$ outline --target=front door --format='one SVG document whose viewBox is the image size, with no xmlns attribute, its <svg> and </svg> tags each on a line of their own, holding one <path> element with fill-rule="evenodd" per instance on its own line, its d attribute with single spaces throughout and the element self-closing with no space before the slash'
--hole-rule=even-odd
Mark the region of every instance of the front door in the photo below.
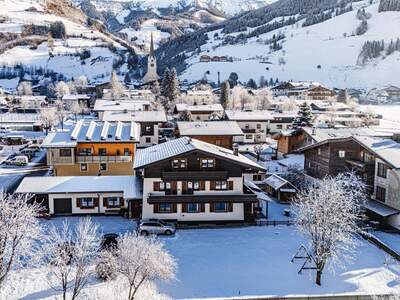
<svg viewBox="0 0 400 300">
<path fill-rule="evenodd" d="M 251 203 L 244 203 L 244 221 L 247 222 L 254 222 L 253 206 L 253 204 Z"/>
<path fill-rule="evenodd" d="M 141 217 L 142 209 L 142 205 L 141 201 L 130 201 L 130 204 L 131 218 L 136 219 L 140 219 Z"/>
<path fill-rule="evenodd" d="M 70 198 L 55 198 L 57 199 L 53 199 L 54 203 L 54 214 L 72 214 L 72 199 Z"/>
</svg>

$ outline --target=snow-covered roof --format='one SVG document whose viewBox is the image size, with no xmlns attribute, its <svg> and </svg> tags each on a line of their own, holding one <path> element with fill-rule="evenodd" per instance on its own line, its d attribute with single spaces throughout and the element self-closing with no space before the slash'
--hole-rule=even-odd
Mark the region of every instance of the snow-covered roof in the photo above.
<svg viewBox="0 0 400 300">
<path fill-rule="evenodd" d="M 200 121 L 188 122 L 177 122 L 177 127 L 181 136 L 194 136 L 205 135 L 226 136 L 239 136 L 243 135 L 243 133 L 237 122 L 233 121 Z"/>
<path fill-rule="evenodd" d="M 8 113 L 10 112 L 6 113 L 0 114 L 0 123 L 40 123 L 40 115 L 36 113 Z"/>
<path fill-rule="evenodd" d="M 190 112 L 223 112 L 224 109 L 223 108 L 221 104 L 205 104 L 193 105 L 189 105 L 185 103 L 180 103 L 176 104 L 175 108 L 177 112 L 189 111 Z"/>
<path fill-rule="evenodd" d="M 16 193 L 48 194 L 65 193 L 87 193 L 110 192 L 123 192 L 125 198 L 133 199 L 142 198 L 142 188 L 140 179 L 134 176 L 53 176 L 40 176 L 36 177 L 25 177 L 17 188 Z"/>
<path fill-rule="evenodd" d="M 80 142 L 138 142 L 140 137 L 140 126 L 135 122 L 113 122 L 87 121 L 81 120 L 68 127 L 63 130 L 49 133 L 44 140 L 42 146 L 47 148 L 62 147 L 75 147 Z"/>
<path fill-rule="evenodd" d="M 137 150 L 135 158 L 134 167 L 136 169 L 142 168 L 151 164 L 196 150 L 202 151 L 223 159 L 230 160 L 242 165 L 260 170 L 265 170 L 264 168 L 241 154 L 235 155 L 233 151 L 225 148 L 187 137 L 181 137 L 181 138 L 172 140 L 167 142 L 143 149 Z"/>
<path fill-rule="evenodd" d="M 390 139 L 380 139 L 371 137 L 363 136 L 354 136 L 353 138 L 361 144 L 370 150 L 380 158 L 394 167 L 394 168 L 399 169 L 400 167 L 400 143 Z"/>
<path fill-rule="evenodd" d="M 103 121 L 120 121 L 127 122 L 125 121 L 142 122 L 167 122 L 166 114 L 164 110 L 158 111 L 130 111 L 126 112 L 122 111 L 105 111 L 103 117 Z"/>
<path fill-rule="evenodd" d="M 96 100 L 95 105 L 93 110 L 96 111 L 125 111 L 123 110 L 132 111 L 138 111 L 145 110 L 145 106 L 149 106 L 151 101 L 147 100 L 107 100 L 100 99 Z"/>
<path fill-rule="evenodd" d="M 62 98 L 63 101 L 67 101 L 82 100 L 89 100 L 92 98 L 89 95 L 85 94 L 71 94 L 67 95 L 64 95 Z"/>
<path fill-rule="evenodd" d="M 398 214 L 400 213 L 400 211 L 390 207 L 378 201 L 372 200 L 373 199 L 368 199 L 364 205 L 365 208 L 383 217 L 387 217 Z"/>
<path fill-rule="evenodd" d="M 345 138 L 353 136 L 366 136 L 383 137 L 387 137 L 393 135 L 384 132 L 380 132 L 370 128 L 318 128 L 304 127 L 301 129 L 314 139 L 317 143 L 326 140 L 332 139 Z"/>
<path fill-rule="evenodd" d="M 240 121 L 263 121 L 272 120 L 273 118 L 270 111 L 264 110 L 247 111 L 235 110 L 226 110 L 225 113 L 226 115 L 229 120 Z"/>
<path fill-rule="evenodd" d="M 276 174 L 273 174 L 267 178 L 262 182 L 272 187 L 274 190 L 278 190 L 286 184 L 289 183 L 288 181 Z"/>
</svg>

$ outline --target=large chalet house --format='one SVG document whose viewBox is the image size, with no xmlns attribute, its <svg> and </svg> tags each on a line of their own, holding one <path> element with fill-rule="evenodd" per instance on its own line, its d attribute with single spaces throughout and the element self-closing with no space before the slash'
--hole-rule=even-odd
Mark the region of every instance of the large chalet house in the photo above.
<svg viewBox="0 0 400 300">
<path fill-rule="evenodd" d="M 146 111 L 150 110 L 150 106 L 151 102 L 148 100 L 108 100 L 98 99 L 95 103 L 93 110 L 98 116 L 99 120 L 103 120 L 104 112 L 109 111 L 120 112 L 125 111 L 129 112 L 136 111 Z"/>
<path fill-rule="evenodd" d="M 103 121 L 114 122 L 134 122 L 140 125 L 140 140 L 136 147 L 141 148 L 152 146 L 158 144 L 160 136 L 159 131 L 160 127 L 167 122 L 167 118 L 166 114 L 164 110 L 160 110 L 156 111 L 105 111 L 103 114 Z"/>
<path fill-rule="evenodd" d="M 233 121 L 195 121 L 193 122 L 183 121 L 181 122 L 177 122 L 177 135 L 181 137 L 185 136 L 190 137 L 209 143 L 229 149 L 233 149 L 233 145 L 237 138 L 243 136 L 243 133 L 237 122 Z"/>
<path fill-rule="evenodd" d="M 263 172 L 265 169 L 236 151 L 230 150 L 188 137 L 182 137 L 168 142 L 137 151 L 134 167 L 137 176 L 143 178 L 143 189 L 142 218 L 155 218 L 167 220 L 174 220 L 180 222 L 253 222 L 255 209 L 258 204 L 257 196 L 250 192 L 245 192 L 243 174 Z"/>
<path fill-rule="evenodd" d="M 318 83 L 314 82 L 283 82 L 270 89 L 274 96 L 280 96 L 295 97 L 299 99 L 308 100 L 328 100 L 333 98 L 336 94 L 334 91 L 327 88 Z"/>
<path fill-rule="evenodd" d="M 48 165 L 53 167 L 55 176 L 85 176 L 108 175 L 133 175 L 133 163 L 136 145 L 139 141 L 140 133 L 140 128 L 138 124 L 134 122 L 116 122 L 84 121 L 82 120 L 59 131 L 49 133 L 42 143 L 42 147 L 47 149 L 47 161 Z"/>
<path fill-rule="evenodd" d="M 218 119 L 222 118 L 224 110 L 221 104 L 203 104 L 189 105 L 185 103 L 179 103 L 175 105 L 174 112 L 175 114 L 179 114 L 184 112 L 188 112 L 190 117 L 190 121 L 205 121 L 213 119 Z"/>
</svg>

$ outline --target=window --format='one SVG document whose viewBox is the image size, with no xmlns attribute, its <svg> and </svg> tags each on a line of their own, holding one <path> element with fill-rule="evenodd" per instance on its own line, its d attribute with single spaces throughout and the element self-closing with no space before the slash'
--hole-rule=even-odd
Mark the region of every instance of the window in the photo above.
<svg viewBox="0 0 400 300">
<path fill-rule="evenodd" d="M 168 203 L 160 203 L 159 206 L 159 212 L 162 213 L 171 213 L 172 211 L 172 204 Z"/>
<path fill-rule="evenodd" d="M 261 181 L 262 179 L 262 175 L 260 174 L 254 174 L 253 177 L 253 181 Z"/>
<path fill-rule="evenodd" d="M 378 163 L 377 170 L 377 176 L 384 178 L 387 178 L 387 166 L 383 163 Z"/>
<path fill-rule="evenodd" d="M 147 133 L 151 133 L 153 128 L 151 128 L 153 127 L 148 125 L 146 126 L 145 127 L 145 132 Z"/>
<path fill-rule="evenodd" d="M 80 198 L 80 207 L 83 208 L 90 208 L 94 207 L 94 198 Z"/>
<path fill-rule="evenodd" d="M 173 165 L 173 169 L 185 169 L 186 167 L 186 159 L 174 159 L 172 165 Z"/>
<path fill-rule="evenodd" d="M 214 203 L 214 212 L 226 212 L 227 210 L 227 204 L 223 202 L 216 202 L 218 203 Z"/>
<path fill-rule="evenodd" d="M 250 127 L 250 125 L 249 124 L 245 124 L 245 129 L 249 129 Z"/>
<path fill-rule="evenodd" d="M 215 184 L 215 189 L 218 190 L 227 190 L 227 181 L 216 181 Z"/>
<path fill-rule="evenodd" d="M 80 166 L 80 171 L 83 172 L 87 172 L 88 171 L 88 167 L 87 163 L 81 163 Z"/>
<path fill-rule="evenodd" d="M 169 182 L 160 182 L 160 191 L 164 191 L 169 192 L 171 191 L 171 183 Z"/>
<path fill-rule="evenodd" d="M 253 137 L 254 136 L 250 134 L 246 134 L 245 137 L 247 139 L 252 139 Z"/>
<path fill-rule="evenodd" d="M 190 213 L 195 213 L 199 212 L 199 205 L 196 203 L 188 203 L 187 206 L 187 212 Z"/>
<path fill-rule="evenodd" d="M 59 156 L 62 157 L 71 157 L 72 155 L 72 150 L 70 149 L 59 149 Z"/>
<path fill-rule="evenodd" d="M 186 191 L 183 191 L 187 194 L 193 194 L 193 191 L 197 191 L 200 190 L 200 182 L 196 181 L 187 181 L 186 184 Z"/>
<path fill-rule="evenodd" d="M 151 143 L 151 138 L 150 137 L 146 137 L 145 139 L 146 143 Z"/>
<path fill-rule="evenodd" d="M 261 124 L 257 123 L 259 124 L 256 125 L 257 129 L 261 129 Z"/>
<path fill-rule="evenodd" d="M 99 166 L 100 171 L 107 171 L 107 163 L 100 163 Z"/>
<path fill-rule="evenodd" d="M 130 154 L 130 149 L 128 148 L 124 148 L 124 156 L 129 156 Z"/>
<path fill-rule="evenodd" d="M 283 127 L 283 125 L 277 125 L 277 129 L 282 129 Z"/>
<path fill-rule="evenodd" d="M 90 148 L 79 148 L 78 152 L 79 154 L 79 155 L 83 156 L 87 156 L 92 155 L 92 149 Z"/>
<path fill-rule="evenodd" d="M 107 151 L 106 148 L 99 148 L 98 152 L 99 150 L 99 156 L 106 156 L 107 155 Z"/>
<path fill-rule="evenodd" d="M 341 158 L 345 158 L 346 154 L 346 151 L 342 150 L 339 150 L 338 153 L 338 157 Z"/>
<path fill-rule="evenodd" d="M 318 155 L 321 155 L 321 148 L 318 148 Z"/>
<path fill-rule="evenodd" d="M 111 207 L 119 207 L 120 205 L 120 198 L 118 197 L 110 197 L 108 198 L 107 199 L 108 205 L 106 206 Z"/>
<path fill-rule="evenodd" d="M 201 159 L 201 168 L 204 169 L 209 169 L 214 168 L 215 164 L 215 163 L 214 159 Z"/>
<path fill-rule="evenodd" d="M 379 186 L 376 186 L 376 192 L 375 197 L 376 195 L 376 200 L 383 202 L 385 202 L 386 194 L 386 189 Z"/>
</svg>

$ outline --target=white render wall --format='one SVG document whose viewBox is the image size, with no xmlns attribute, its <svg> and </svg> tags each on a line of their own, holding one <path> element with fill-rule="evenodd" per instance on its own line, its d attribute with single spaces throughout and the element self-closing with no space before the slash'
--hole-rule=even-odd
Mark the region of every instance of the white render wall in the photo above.
<svg viewBox="0 0 400 300">
<path fill-rule="evenodd" d="M 378 170 L 378 163 L 385 163 L 381 159 L 377 158 L 375 164 L 374 195 L 374 199 L 376 199 L 376 186 L 382 187 L 386 189 L 385 204 L 396 209 L 400 210 L 400 170 L 388 169 L 387 174 L 387 178 L 384 178 L 377 176 Z"/>
<path fill-rule="evenodd" d="M 153 204 L 148 204 L 147 199 L 150 192 L 153 192 L 153 183 L 156 182 L 162 181 L 161 178 L 144 178 L 143 183 L 143 195 L 142 218 L 174 219 L 180 221 L 244 221 L 244 212 L 243 203 L 233 203 L 233 212 L 220 213 L 210 212 L 210 205 L 206 203 L 204 213 L 182 213 L 182 208 L 181 204 L 177 204 L 177 213 L 153 213 Z M 230 193 L 234 194 L 243 193 L 243 177 L 234 177 L 226 179 L 233 182 L 234 191 L 210 191 L 210 181 L 206 181 L 205 187 L 205 191 L 201 191 L 201 193 L 208 192 L 214 194 L 222 193 L 225 194 Z M 179 196 L 182 192 L 182 182 L 177 182 L 177 190 Z M 194 194 L 196 194 L 195 190 Z"/>
<path fill-rule="evenodd" d="M 75 193 L 73 194 L 49 194 L 49 213 L 54 215 L 54 203 L 53 199 L 58 198 L 72 198 L 72 214 L 94 214 L 101 213 L 99 214 L 105 213 L 106 209 L 108 211 L 114 210 L 119 212 L 120 208 L 108 208 L 103 206 L 103 197 L 123 197 L 123 193 Z M 82 209 L 76 206 L 76 199 L 84 197 L 95 197 L 95 198 L 99 197 L 99 207 L 92 208 L 88 209 Z M 124 203 L 124 208 L 128 207 L 128 202 L 125 198 Z"/>
<path fill-rule="evenodd" d="M 151 136 L 140 136 L 140 141 L 138 145 L 139 148 L 144 148 L 152 146 L 158 144 L 159 140 L 159 126 L 160 125 L 156 124 L 154 126 L 154 134 Z M 147 143 L 146 140 L 147 137 L 150 137 L 150 143 Z"/>
<path fill-rule="evenodd" d="M 265 121 L 266 122 L 260 121 L 237 121 L 238 124 L 241 129 L 244 130 L 246 129 L 246 125 L 249 125 L 247 129 L 252 129 L 256 130 L 256 133 L 244 133 L 243 137 L 237 137 L 240 139 L 236 141 L 238 142 L 249 143 L 264 143 L 266 142 L 267 134 L 267 129 L 269 125 L 269 122 Z M 257 124 L 261 124 L 261 129 L 257 129 Z M 251 135 L 251 138 L 247 138 L 246 135 Z M 259 138 L 255 137 L 259 135 Z"/>
</svg>

